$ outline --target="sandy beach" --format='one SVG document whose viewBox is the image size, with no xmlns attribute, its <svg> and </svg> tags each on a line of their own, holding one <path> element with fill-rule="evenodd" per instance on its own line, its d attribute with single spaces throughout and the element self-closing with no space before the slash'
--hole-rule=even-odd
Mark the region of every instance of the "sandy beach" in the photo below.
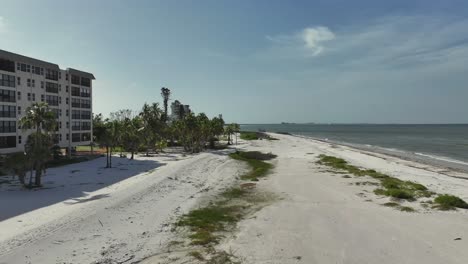
<svg viewBox="0 0 468 264">
<path fill-rule="evenodd" d="M 279 199 L 239 223 L 236 229 L 219 244 L 219 248 L 232 253 L 244 263 L 466 263 L 468 259 L 468 210 L 442 211 L 422 207 L 419 201 L 402 203 L 418 210 L 410 213 L 382 206 L 389 198 L 373 194 L 374 186 L 355 183 L 373 179 L 348 177 L 316 163 L 320 154 L 339 157 L 356 166 L 375 170 L 403 180 L 415 181 L 427 186 L 431 191 L 456 195 L 468 201 L 468 175 L 460 172 L 377 153 L 288 135 L 271 134 L 280 140 L 239 141 L 238 149 L 275 153 L 278 157 L 272 160 L 274 170 L 258 182 L 256 188 L 277 194 Z M 233 149 L 191 155 L 172 153 L 150 157 L 138 157 L 134 161 L 116 158 L 116 168 L 103 170 L 104 160 L 100 159 L 48 170 L 44 180 L 54 187 L 31 192 L 2 189 L 0 195 L 2 218 L 0 225 L 0 263 L 197 263 L 192 258 L 171 259 L 166 246 L 179 235 L 170 230 L 177 218 L 195 208 L 235 182 L 237 177 L 247 169 L 244 163 L 228 158 Z M 161 261 L 160 254 L 167 256 Z M 48 202 L 43 201 L 48 196 Z"/>
</svg>

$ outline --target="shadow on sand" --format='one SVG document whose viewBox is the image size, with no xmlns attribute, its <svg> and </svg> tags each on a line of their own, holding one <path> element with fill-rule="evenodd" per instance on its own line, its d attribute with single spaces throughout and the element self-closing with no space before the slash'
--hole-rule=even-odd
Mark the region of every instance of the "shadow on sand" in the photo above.
<svg viewBox="0 0 468 264">
<path fill-rule="evenodd" d="M 34 210 L 71 199 L 73 200 L 65 203 L 71 205 L 110 197 L 110 194 L 104 194 L 89 196 L 88 194 L 99 189 L 101 189 L 139 174 L 151 171 L 166 164 L 153 160 L 146 159 L 130 160 L 125 158 L 113 157 L 113 168 L 105 168 L 106 161 L 104 157 L 94 160 L 48 169 L 43 179 L 43 188 L 29 190 L 22 188 L 16 178 L 9 184 L 2 185 L 0 191 L 0 221 Z"/>
</svg>

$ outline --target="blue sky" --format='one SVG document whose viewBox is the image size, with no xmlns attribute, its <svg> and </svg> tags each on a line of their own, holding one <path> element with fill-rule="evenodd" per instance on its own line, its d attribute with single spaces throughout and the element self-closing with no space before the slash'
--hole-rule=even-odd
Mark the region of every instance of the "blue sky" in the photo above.
<svg viewBox="0 0 468 264">
<path fill-rule="evenodd" d="M 160 101 L 160 88 L 164 86 L 172 90 L 174 98 L 191 105 L 196 112 L 204 112 L 211 116 L 222 113 L 227 121 L 243 123 L 305 122 L 376 123 L 468 123 L 468 1 L 409 0 L 323 1 L 214 1 L 13 1 L 1 0 L 0 5 L 0 48 L 56 63 L 63 67 L 73 67 L 94 73 L 97 79 L 94 84 L 94 110 L 105 114 L 124 108 L 138 110 L 144 102 Z"/>
</svg>

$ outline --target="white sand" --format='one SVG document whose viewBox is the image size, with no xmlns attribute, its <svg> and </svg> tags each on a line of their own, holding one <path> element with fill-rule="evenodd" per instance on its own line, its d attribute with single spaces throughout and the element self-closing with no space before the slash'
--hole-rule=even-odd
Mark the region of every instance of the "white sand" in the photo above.
<svg viewBox="0 0 468 264">
<path fill-rule="evenodd" d="M 439 169 L 380 155 L 369 155 L 357 150 L 306 139 L 274 134 L 280 141 L 256 141 L 250 149 L 270 151 L 280 156 L 275 160 L 276 170 L 265 180 L 260 182 L 260 186 L 283 195 L 284 199 L 260 211 L 253 218 L 240 222 L 239 233 L 220 247 L 234 253 L 244 259 L 243 263 L 422 263 L 468 263 L 468 214 L 466 210 L 455 212 L 423 211 L 417 203 L 404 203 L 421 211 L 417 213 L 407 213 L 379 205 L 389 200 L 375 196 L 371 191 L 376 187 L 350 185 L 351 182 L 364 181 L 373 179 L 346 179 L 339 175 L 324 171 L 327 167 L 321 167 L 315 164 L 318 154 L 327 154 L 343 158 L 355 165 L 371 168 L 405 180 L 414 180 L 426 185 L 433 191 L 458 195 L 468 201 L 468 181 L 447 176 L 451 172 L 436 173 Z"/>
<path fill-rule="evenodd" d="M 380 171 L 405 180 L 414 180 L 427 185 L 432 191 L 455 194 L 468 201 L 468 180 L 448 176 L 467 177 L 461 174 L 394 158 L 301 138 L 274 134 L 280 141 L 255 141 L 241 144 L 243 148 L 275 153 L 279 156 L 273 162 L 276 166 L 272 174 L 258 183 L 259 187 L 279 194 L 284 198 L 265 208 L 239 224 L 239 231 L 219 246 L 223 249 L 233 252 L 248 263 L 468 263 L 468 212 L 461 210 L 454 212 L 443 212 L 422 209 L 418 203 L 404 203 L 420 211 L 416 213 L 405 213 L 381 205 L 389 199 L 375 196 L 371 191 L 376 187 L 349 185 L 365 179 L 347 179 L 316 164 L 317 155 L 322 153 L 341 157 L 353 164 Z M 36 191 L 8 191 L 0 189 L 0 216 L 3 220 L 0 224 L 0 263 L 133 263 L 152 255 L 163 253 L 167 242 L 178 238 L 169 230 L 175 219 L 232 182 L 245 168 L 245 164 L 231 160 L 222 153 L 204 153 L 185 157 L 175 154 L 135 160 L 115 159 L 116 169 L 103 169 L 104 159 L 49 170 L 44 183 L 54 188 Z M 153 263 L 150 258 L 144 263 Z"/>
<path fill-rule="evenodd" d="M 0 263 L 118 263 L 128 260 L 129 263 L 160 252 L 171 237 L 170 225 L 178 215 L 186 212 L 196 204 L 199 197 L 215 192 L 222 186 L 229 185 L 233 178 L 227 176 L 239 174 L 245 167 L 221 153 L 216 154 L 205 153 L 198 155 L 186 157 L 175 154 L 146 158 L 142 157 L 132 161 L 114 158 L 115 169 L 104 169 L 105 158 L 49 170 L 44 179 L 45 185 L 49 184 L 56 188 L 33 191 L 0 191 L 0 206 L 3 215 L 10 215 L 28 208 L 40 208 L 0 222 Z M 79 192 L 86 186 L 93 190 L 96 182 L 114 182 L 118 179 L 122 181 L 101 189 L 85 193 Z M 44 204 L 43 199 L 52 200 L 57 203 L 41 208 Z M 91 182 L 94 184 L 80 185 Z"/>
</svg>

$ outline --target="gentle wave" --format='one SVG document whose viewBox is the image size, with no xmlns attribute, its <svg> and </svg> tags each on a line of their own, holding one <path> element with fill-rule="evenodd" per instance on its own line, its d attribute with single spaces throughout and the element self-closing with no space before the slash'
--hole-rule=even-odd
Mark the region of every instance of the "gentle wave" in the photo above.
<svg viewBox="0 0 468 264">
<path fill-rule="evenodd" d="M 446 157 L 441 156 L 433 155 L 422 153 L 417 153 L 417 152 L 414 154 L 421 156 L 430 158 L 447 162 L 449 162 L 463 165 L 467 165 L 468 167 L 468 163 L 458 160 Z"/>
</svg>

